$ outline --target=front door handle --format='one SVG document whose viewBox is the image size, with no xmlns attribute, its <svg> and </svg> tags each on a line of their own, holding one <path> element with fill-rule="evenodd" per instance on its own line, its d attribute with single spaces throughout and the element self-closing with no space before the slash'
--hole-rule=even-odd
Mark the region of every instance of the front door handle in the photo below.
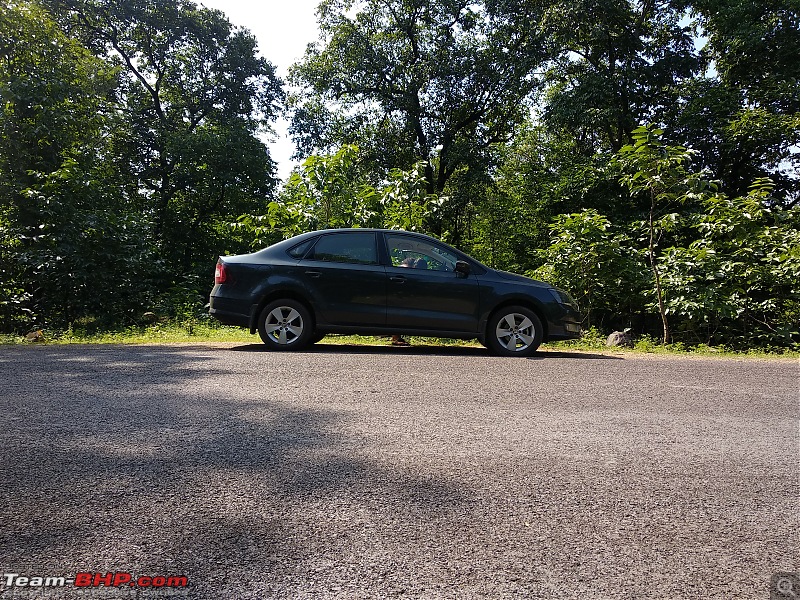
<svg viewBox="0 0 800 600">
<path fill-rule="evenodd" d="M 305 273 L 306 274 L 313 278 L 317 278 L 320 277 L 321 273 L 320 271 L 312 270 L 306 270 Z"/>
<path fill-rule="evenodd" d="M 397 276 L 391 276 L 390 279 L 391 281 L 399 283 L 404 283 L 406 279 L 405 276 L 399 275 Z"/>
</svg>

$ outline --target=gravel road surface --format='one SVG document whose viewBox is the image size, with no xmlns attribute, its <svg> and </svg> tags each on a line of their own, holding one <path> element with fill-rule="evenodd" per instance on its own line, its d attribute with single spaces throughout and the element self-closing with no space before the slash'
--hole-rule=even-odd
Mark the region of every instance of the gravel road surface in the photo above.
<svg viewBox="0 0 800 600">
<path fill-rule="evenodd" d="M 340 347 L 323 343 L 306 353 L 268 353 L 259 345 L 81 346 L 0 347 L 0 598 L 326 598 L 768 599 L 773 574 L 800 571 L 800 363 L 790 360 L 735 360 L 543 352 L 531 359 L 491 358 L 482 349 L 435 347 Z M 154 577 L 187 577 L 188 587 L 35 587 L 17 585 L 26 578 L 112 572 Z"/>
</svg>

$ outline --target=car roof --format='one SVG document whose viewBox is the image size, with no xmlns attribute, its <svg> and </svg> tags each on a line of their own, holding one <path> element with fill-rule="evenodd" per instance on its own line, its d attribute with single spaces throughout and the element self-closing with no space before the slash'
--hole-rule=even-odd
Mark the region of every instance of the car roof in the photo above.
<svg viewBox="0 0 800 600">
<path fill-rule="evenodd" d="M 318 230 L 305 233 L 312 234 L 316 234 L 338 232 L 383 232 L 406 233 L 428 237 L 431 237 L 421 233 L 404 230 L 372 228 L 333 228 L 329 229 Z M 303 236 L 307 234 L 299 234 Z"/>
</svg>

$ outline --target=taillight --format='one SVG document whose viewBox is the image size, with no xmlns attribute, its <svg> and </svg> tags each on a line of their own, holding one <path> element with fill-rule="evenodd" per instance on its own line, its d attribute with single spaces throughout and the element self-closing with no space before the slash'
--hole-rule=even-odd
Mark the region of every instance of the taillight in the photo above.
<svg viewBox="0 0 800 600">
<path fill-rule="evenodd" d="M 224 264 L 221 260 L 217 262 L 215 270 L 215 284 L 220 284 L 225 283 L 227 279 L 226 269 Z"/>
</svg>

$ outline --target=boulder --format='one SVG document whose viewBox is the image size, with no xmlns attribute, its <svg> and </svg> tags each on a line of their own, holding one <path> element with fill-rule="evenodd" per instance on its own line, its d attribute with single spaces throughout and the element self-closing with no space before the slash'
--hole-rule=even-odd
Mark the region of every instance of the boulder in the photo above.
<svg viewBox="0 0 800 600">
<path fill-rule="evenodd" d="M 45 340 L 43 333 L 41 330 L 30 331 L 25 337 L 25 340 L 30 343 L 44 342 Z"/>
<path fill-rule="evenodd" d="M 627 328 L 623 331 L 615 331 L 609 335 L 606 342 L 606 346 L 611 347 L 619 347 L 617 346 L 629 347 L 633 347 L 633 340 L 630 334 L 630 329 Z"/>
</svg>

